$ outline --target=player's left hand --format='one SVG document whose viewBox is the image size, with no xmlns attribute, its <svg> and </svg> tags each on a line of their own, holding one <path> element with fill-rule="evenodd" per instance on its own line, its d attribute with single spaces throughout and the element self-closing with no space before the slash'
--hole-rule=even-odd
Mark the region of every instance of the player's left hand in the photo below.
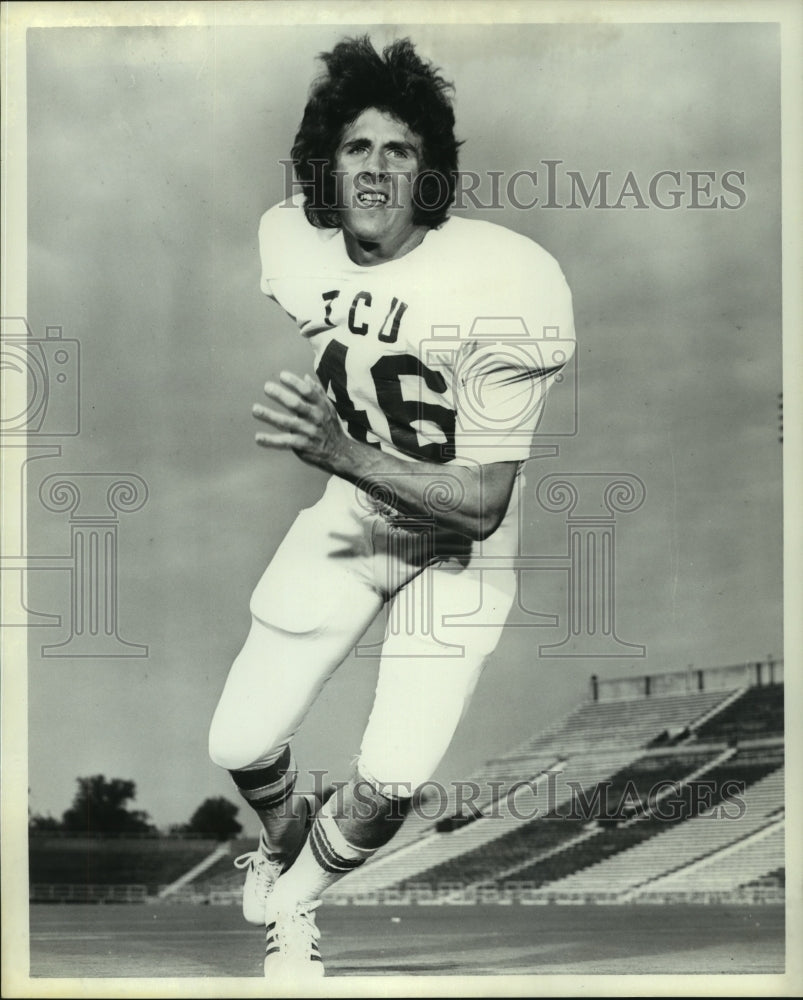
<svg viewBox="0 0 803 1000">
<path fill-rule="evenodd" d="M 286 412 L 276 410 L 257 403 L 252 408 L 253 417 L 273 427 L 276 431 L 256 433 L 256 443 L 263 447 L 291 450 L 305 462 L 333 471 L 346 450 L 349 440 L 342 427 L 333 404 L 318 381 L 307 375 L 301 378 L 290 372 L 282 372 L 279 377 L 280 384 L 270 381 L 264 385 L 265 395 L 285 408 Z"/>
</svg>

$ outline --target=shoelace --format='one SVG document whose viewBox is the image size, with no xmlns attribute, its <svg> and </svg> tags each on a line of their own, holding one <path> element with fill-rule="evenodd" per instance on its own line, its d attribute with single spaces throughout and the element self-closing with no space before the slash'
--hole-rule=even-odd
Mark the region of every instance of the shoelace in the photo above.
<svg viewBox="0 0 803 1000">
<path fill-rule="evenodd" d="M 252 866 L 260 888 L 269 882 L 272 884 L 278 874 L 277 869 L 281 867 L 279 862 L 273 861 L 266 856 L 262 849 L 261 844 L 253 851 L 247 852 L 237 857 L 233 862 L 235 869 L 245 869 Z"/>
<path fill-rule="evenodd" d="M 284 862 L 267 856 L 267 842 L 263 829 L 260 834 L 257 848 L 253 851 L 247 852 L 237 857 L 233 863 L 236 869 L 245 869 L 252 865 L 259 881 L 260 885 L 266 881 L 274 881 L 284 866 Z M 305 834 L 310 828 L 315 811 L 316 802 L 314 796 L 306 793 L 300 796 L 305 800 L 307 810 L 305 822 Z"/>
</svg>

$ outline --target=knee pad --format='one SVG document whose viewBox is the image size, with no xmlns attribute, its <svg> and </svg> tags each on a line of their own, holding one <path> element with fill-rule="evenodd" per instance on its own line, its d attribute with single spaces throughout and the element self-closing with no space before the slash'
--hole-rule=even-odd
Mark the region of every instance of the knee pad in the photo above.
<svg viewBox="0 0 803 1000">
<path fill-rule="evenodd" d="M 267 737 L 262 733 L 248 733 L 219 723 L 216 715 L 210 727 L 208 741 L 208 754 L 214 764 L 230 772 L 246 770 L 261 760 L 275 743 L 268 733 Z"/>
<path fill-rule="evenodd" d="M 289 713 L 282 713 L 274 701 L 273 712 L 263 707 L 265 699 L 262 691 L 258 691 L 249 683 L 247 677 L 243 680 L 233 675 L 238 664 L 237 659 L 211 720 L 208 736 L 208 754 L 213 763 L 229 771 L 245 770 L 269 759 L 275 750 L 289 743 L 295 733 L 293 725 L 294 719 L 289 717 Z"/>
<path fill-rule="evenodd" d="M 209 755 L 214 763 L 230 771 L 243 769 L 262 759 L 273 749 L 290 741 L 307 709 L 317 695 L 331 667 L 322 644 L 283 632 L 279 629 L 254 620 L 247 638 L 231 668 L 212 720 L 209 733 Z"/>
</svg>

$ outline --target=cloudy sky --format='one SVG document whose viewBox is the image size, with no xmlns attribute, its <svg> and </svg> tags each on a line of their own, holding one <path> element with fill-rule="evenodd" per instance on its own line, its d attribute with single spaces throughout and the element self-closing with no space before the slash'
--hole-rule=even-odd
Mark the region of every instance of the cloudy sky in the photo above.
<svg viewBox="0 0 803 1000">
<path fill-rule="evenodd" d="M 80 342 L 81 434 L 61 439 L 62 456 L 31 463 L 28 554 L 63 555 L 71 549 L 68 517 L 42 509 L 37 488 L 46 475 L 72 472 L 135 473 L 148 484 L 143 509 L 119 518 L 119 633 L 124 640 L 148 645 L 147 658 L 43 658 L 40 647 L 68 637 L 70 575 L 49 570 L 31 574 L 30 599 L 35 610 L 63 615 L 65 628 L 31 629 L 29 696 L 31 810 L 58 816 L 70 804 L 77 776 L 98 773 L 136 780 L 138 804 L 161 826 L 183 821 L 208 794 L 235 797 L 228 778 L 206 759 L 206 729 L 229 665 L 246 633 L 250 591 L 297 511 L 320 495 L 325 477 L 289 456 L 256 449 L 250 409 L 265 381 L 282 367 L 308 372 L 312 358 L 288 319 L 260 294 L 256 231 L 260 213 L 285 195 L 286 159 L 320 52 L 363 26 L 31 29 L 28 34 L 28 320 L 37 337 L 53 324 Z M 530 465 L 524 552 L 545 555 L 565 552 L 565 516 L 538 510 L 534 484 L 547 473 L 630 473 L 645 483 L 645 504 L 617 522 L 617 630 L 621 639 L 646 646 L 644 659 L 537 658 L 536 644 L 559 641 L 565 629 L 566 599 L 563 573 L 529 573 L 522 588 L 528 608 L 561 617 L 556 628 L 510 628 L 492 659 L 439 776 L 457 776 L 568 711 L 587 694 L 590 674 L 619 677 L 781 656 L 781 451 L 777 438 L 777 395 L 781 388 L 779 51 L 777 27 L 755 24 L 399 26 L 372 30 L 376 43 L 407 34 L 454 82 L 462 167 L 484 177 L 477 194 L 490 201 L 489 171 L 536 171 L 536 187 L 521 183 L 518 196 L 541 195 L 537 208 L 464 206 L 462 213 L 502 223 L 537 240 L 559 259 L 573 292 L 579 349 L 577 377 L 554 412 L 566 415 L 568 394 L 577 391 L 578 433 L 559 440 L 560 454 Z M 328 687 L 296 743 L 299 763 L 345 777 L 370 707 L 376 659 L 351 657 Z M 570 204 L 569 170 L 590 185 L 607 170 L 610 207 L 546 208 L 547 160 L 557 161 L 553 201 Z M 649 182 L 662 171 L 677 171 L 680 184 L 665 176 L 652 200 Z M 693 172 L 711 172 L 707 182 L 695 196 Z"/>
</svg>

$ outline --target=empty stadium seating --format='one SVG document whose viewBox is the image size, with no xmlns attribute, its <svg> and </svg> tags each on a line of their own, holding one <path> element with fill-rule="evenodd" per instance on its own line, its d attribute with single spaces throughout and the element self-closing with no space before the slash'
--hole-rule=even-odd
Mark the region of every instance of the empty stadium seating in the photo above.
<svg viewBox="0 0 803 1000">
<path fill-rule="evenodd" d="M 565 768 L 567 760 L 582 760 L 592 754 L 598 757 L 603 749 L 608 753 L 610 768 L 599 773 L 594 780 L 601 780 L 635 755 L 635 751 L 668 726 L 679 728 L 693 725 L 696 719 L 706 716 L 731 695 L 731 691 L 714 691 L 605 703 L 590 702 L 581 706 L 566 719 L 559 720 L 546 731 L 529 738 L 507 752 L 491 760 L 463 782 L 473 782 L 482 790 L 475 803 L 476 809 L 493 809 L 493 798 L 514 782 L 534 778 L 547 768 Z M 349 884 L 356 888 L 364 879 L 372 885 L 391 885 L 403 877 L 412 877 L 450 856 L 452 849 L 435 841 L 437 819 L 428 815 L 411 814 L 400 832 L 360 873 L 349 878 Z M 497 838 L 508 831 L 497 823 L 492 832 L 485 827 L 477 836 L 479 841 L 465 840 L 465 850 Z M 455 815 L 458 781 L 447 789 L 448 796 L 438 818 Z M 415 857 L 415 869 L 405 874 L 405 866 Z M 388 864 L 390 857 L 402 851 L 394 864 Z M 415 843 L 418 849 L 412 853 L 406 847 Z M 457 829 L 451 836 L 465 832 Z"/>
<path fill-rule="evenodd" d="M 701 845 L 711 852 L 688 865 L 648 884 L 638 895 L 699 892 L 721 892 L 745 885 L 775 870 L 784 860 L 784 843 L 785 825 L 782 819 L 763 824 L 751 835 L 747 835 L 744 829 L 739 830 L 743 837 L 733 844 L 723 843 L 726 837 L 710 838 L 701 841 Z"/>
<path fill-rule="evenodd" d="M 696 731 L 696 738 L 701 741 L 743 741 L 756 738 L 782 738 L 784 727 L 784 686 L 780 684 L 771 684 L 765 686 L 748 688 L 722 712 L 716 715 Z"/>
<path fill-rule="evenodd" d="M 646 757 L 622 767 L 611 775 L 613 769 L 622 759 L 603 754 L 587 757 L 572 758 L 564 764 L 565 771 L 560 780 L 561 794 L 550 813 L 524 823 L 521 817 L 528 814 L 519 807 L 516 814 L 498 817 L 485 822 L 485 827 L 493 826 L 482 845 L 467 850 L 423 873 L 423 877 L 432 880 L 462 878 L 467 885 L 509 875 L 537 859 L 540 863 L 555 854 L 558 846 L 579 837 L 586 841 L 586 824 L 619 816 L 624 819 L 623 806 L 631 804 L 631 788 L 646 805 L 650 791 L 658 781 L 682 780 L 712 758 L 712 752 L 697 751 L 690 754 Z M 467 834 L 460 843 L 468 844 L 471 836 Z M 488 851 L 488 845 L 492 834 L 496 837 Z"/>
<path fill-rule="evenodd" d="M 649 697 L 642 695 L 584 704 L 564 719 L 487 762 L 475 774 L 423 799 L 393 841 L 324 896 L 328 902 L 505 902 L 660 901 L 751 892 L 750 899 L 778 898 L 784 887 L 784 801 L 783 684 L 773 683 Z M 188 901 L 236 902 L 242 887 L 242 873 L 232 868 L 232 859 L 255 845 L 250 839 L 230 842 L 227 856 L 211 858 L 218 842 L 164 838 L 100 840 L 37 835 L 30 838 L 31 901 L 141 901 L 184 876 L 173 898 Z M 211 866 L 196 878 L 195 868 L 206 857 Z M 741 681 L 745 675 L 736 668 L 725 668 Z"/>
<path fill-rule="evenodd" d="M 654 891 L 661 888 L 658 880 L 671 871 L 680 871 L 703 857 L 712 856 L 725 847 L 742 841 L 768 825 L 779 822 L 769 818 L 783 801 L 784 769 L 776 768 L 745 789 L 738 797 L 742 805 L 734 798 L 714 804 L 692 819 L 675 823 L 659 820 L 634 822 L 631 827 L 603 833 L 595 847 L 609 850 L 607 858 L 599 858 L 587 865 L 576 864 L 561 880 L 551 880 L 550 891 L 566 894 L 624 893 L 637 887 Z M 754 775 L 760 772 L 737 760 L 728 761 L 731 774 Z M 776 857 L 773 864 L 759 865 L 758 875 L 770 870 L 778 863 Z M 532 879 L 530 871 L 525 869 L 519 876 Z M 718 770 L 713 768 L 704 778 Z M 744 883 L 754 876 L 749 873 Z"/>
<path fill-rule="evenodd" d="M 640 880 L 637 872 L 631 878 L 591 876 L 588 887 L 582 888 L 586 874 L 610 866 L 627 870 L 642 857 L 662 857 L 663 848 L 654 855 L 656 842 L 676 828 L 681 841 L 691 832 L 688 822 L 742 787 L 751 787 L 751 827 L 720 821 L 730 830 L 725 842 L 750 835 L 762 787 L 768 788 L 777 809 L 783 800 L 783 748 L 775 730 L 783 685 L 772 685 L 780 690 L 736 689 L 585 704 L 561 722 L 487 763 L 471 780 L 480 785 L 494 781 L 502 785 L 476 799 L 472 821 L 438 834 L 433 820 L 413 819 L 404 842 L 394 841 L 376 859 L 329 892 L 339 902 L 351 895 L 370 894 L 396 886 L 415 895 L 415 886 L 510 887 L 526 885 L 529 891 L 574 894 L 569 878 L 577 877 L 578 893 L 620 895 Z M 527 803 L 544 805 L 544 799 L 515 797 L 516 811 L 505 799 L 505 785 L 538 775 L 551 757 L 560 775 L 558 792 L 549 812 L 527 820 Z M 755 744 L 733 748 L 733 731 L 740 732 L 743 718 Z M 758 877 L 777 866 L 777 856 L 748 869 Z M 700 839 L 696 856 L 719 848 Z M 757 698 L 759 723 L 751 721 L 751 696 Z M 658 874 L 666 870 L 670 861 L 656 861 Z M 576 790 L 570 801 L 567 789 Z"/>
<path fill-rule="evenodd" d="M 216 840 L 185 840 L 165 838 L 103 838 L 35 836 L 29 840 L 29 881 L 31 885 L 90 885 L 135 884 L 144 885 L 148 893 L 155 893 L 161 887 L 172 882 L 201 861 L 219 846 Z"/>
<path fill-rule="evenodd" d="M 754 760 L 748 753 L 731 756 L 726 760 L 716 764 L 685 784 L 679 795 L 658 803 L 652 813 L 618 827 L 604 827 L 592 838 L 568 846 L 566 850 L 542 863 L 536 862 L 517 871 L 516 877 L 532 880 L 537 884 L 556 883 L 551 888 L 561 891 L 572 891 L 575 884 L 585 891 L 620 889 L 618 885 L 609 884 L 596 886 L 596 876 L 584 874 L 584 869 L 597 868 L 603 860 L 610 867 L 612 857 L 656 836 L 675 824 L 683 825 L 682 839 L 689 835 L 689 828 L 683 823 L 694 816 L 708 815 L 709 807 L 719 806 L 730 788 L 735 794 L 739 788 L 759 780 L 769 772 L 778 769 L 778 761 Z M 710 826 L 727 827 L 727 833 L 737 836 L 737 822 L 724 820 L 715 824 L 706 819 Z M 656 850 L 655 843 L 645 844 L 645 857 Z M 739 813 L 736 805 L 724 807 L 726 812 Z M 571 875 L 573 881 L 569 884 L 557 881 Z M 698 832 L 690 849 L 697 851 Z M 626 867 L 629 862 L 625 859 L 620 863 Z M 780 789 L 784 785 L 781 774 Z"/>
<path fill-rule="evenodd" d="M 567 720 L 562 730 L 554 736 L 556 748 L 575 750 L 580 749 L 592 750 L 601 744 L 612 745 L 643 746 L 664 730 L 682 730 L 693 725 L 697 718 L 707 714 L 726 698 L 729 692 L 717 691 L 703 691 L 690 694 L 661 696 L 636 700 L 631 699 L 605 703 L 589 702 L 573 713 Z"/>
<path fill-rule="evenodd" d="M 500 799 L 488 815 L 450 834 L 432 833 L 404 850 L 393 853 L 381 864 L 367 865 L 350 877 L 346 887 L 349 892 L 382 887 L 422 876 L 429 879 L 433 873 L 428 870 L 446 863 L 444 877 L 451 877 L 450 859 L 467 857 L 470 851 L 480 879 L 483 873 L 484 857 L 497 858 L 497 846 L 506 835 L 522 827 L 522 816 L 542 815 L 547 817 L 559 804 L 567 802 L 571 794 L 570 780 L 583 788 L 592 785 L 622 765 L 628 756 L 619 750 L 592 755 L 581 755 L 559 764 L 560 774 L 554 773 L 559 768 L 553 767 L 553 782 L 548 782 L 540 769 L 536 774 L 540 779 L 533 790 L 523 787 L 509 798 Z M 539 845 L 544 848 L 571 835 L 570 824 L 543 820 L 527 825 L 538 829 Z"/>
</svg>

